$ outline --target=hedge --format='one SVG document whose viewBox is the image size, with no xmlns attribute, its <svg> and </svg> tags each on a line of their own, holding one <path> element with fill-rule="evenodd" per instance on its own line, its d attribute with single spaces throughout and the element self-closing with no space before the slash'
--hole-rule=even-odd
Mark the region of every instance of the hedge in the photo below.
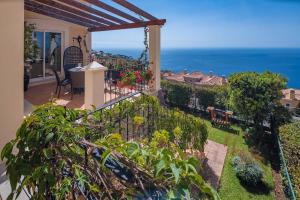
<svg viewBox="0 0 300 200">
<path fill-rule="evenodd" d="M 209 106 L 213 106 L 217 108 L 224 109 L 228 108 L 227 104 L 229 98 L 227 86 L 200 86 L 183 83 L 165 80 L 162 80 L 162 88 L 165 92 L 166 102 L 170 105 L 175 107 L 184 108 L 196 108 L 201 110 L 205 110 Z"/>
<path fill-rule="evenodd" d="M 280 133 L 283 150 L 284 155 L 287 165 L 290 176 L 291 177 L 295 192 L 296 192 L 297 199 L 300 199 L 300 122 L 296 122 L 294 123 L 287 124 L 285 125 L 280 127 Z"/>
</svg>

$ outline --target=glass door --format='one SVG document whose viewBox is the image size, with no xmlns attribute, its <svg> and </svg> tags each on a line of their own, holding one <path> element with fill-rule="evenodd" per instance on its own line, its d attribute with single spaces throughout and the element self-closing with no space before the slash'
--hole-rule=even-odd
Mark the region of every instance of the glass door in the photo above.
<svg viewBox="0 0 300 200">
<path fill-rule="evenodd" d="M 38 56 L 33 62 L 31 73 L 31 78 L 37 79 L 36 78 L 44 79 L 48 77 L 53 77 L 54 75 L 53 70 L 55 70 L 60 74 L 61 74 L 62 66 L 62 61 L 61 63 L 62 55 L 62 33 L 52 32 L 34 32 L 34 38 L 37 42 L 38 48 Z"/>
<path fill-rule="evenodd" d="M 44 48 L 44 32 L 34 32 L 34 36 L 33 36 L 35 41 L 36 41 L 38 49 L 38 51 L 36 59 L 33 60 L 32 67 L 30 71 L 31 75 L 31 78 L 43 78 L 44 76 L 43 68 Z"/>
</svg>

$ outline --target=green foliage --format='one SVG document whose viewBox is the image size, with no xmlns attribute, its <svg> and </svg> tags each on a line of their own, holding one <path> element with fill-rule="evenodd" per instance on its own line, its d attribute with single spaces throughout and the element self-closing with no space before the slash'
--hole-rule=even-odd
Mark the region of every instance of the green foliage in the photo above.
<svg viewBox="0 0 300 200">
<path fill-rule="evenodd" d="M 300 198 L 300 178 L 299 180 L 300 174 L 300 126 L 300 122 L 296 122 L 294 123 L 293 123 L 281 126 L 279 130 L 281 138 L 282 145 L 285 159 L 287 164 L 288 170 L 293 183 L 297 198 Z"/>
<path fill-rule="evenodd" d="M 228 89 L 226 85 L 222 86 L 195 86 L 184 83 L 176 83 L 171 81 L 163 80 L 162 83 L 162 87 L 166 92 L 166 99 L 169 104 L 176 107 L 183 108 L 188 108 L 190 102 L 195 106 L 205 111 L 208 106 L 214 106 L 221 109 L 226 109 L 228 102 Z M 196 98 L 196 106 L 195 104 L 195 100 L 191 101 L 192 96 Z"/>
<path fill-rule="evenodd" d="M 18 131 L 15 139 L 5 145 L 1 153 L 1 159 L 6 161 L 7 172 L 12 188 L 11 196 L 19 194 L 25 187 L 33 199 L 62 199 L 79 198 L 81 194 L 78 190 L 74 189 L 74 184 L 81 188 L 84 188 L 100 199 L 120 199 L 139 195 L 148 196 L 147 191 L 154 187 L 161 191 L 165 191 L 166 199 L 182 198 L 189 199 L 189 197 L 197 199 L 203 198 L 218 199 L 218 195 L 202 179 L 197 170 L 200 165 L 194 157 L 188 157 L 180 148 L 190 146 L 202 151 L 207 138 L 206 126 L 202 120 L 175 110 L 170 111 L 160 107 L 157 99 L 150 96 L 143 95 L 133 101 L 127 101 L 110 109 L 104 109 L 101 116 L 98 111 L 91 115 L 87 116 L 85 111 L 78 111 L 54 105 L 50 103 L 37 108 L 30 116 L 26 118 Z M 152 140 L 140 138 L 139 142 L 134 141 L 125 142 L 117 131 L 115 121 L 106 119 L 129 116 L 131 121 L 137 124 L 146 123 L 145 119 L 135 113 L 138 106 L 140 112 L 144 112 L 150 107 L 154 113 L 153 136 Z M 134 175 L 132 185 L 121 180 L 108 169 L 105 163 L 112 158 L 126 166 Z M 103 150 L 101 158 L 96 160 L 92 158 L 95 148 Z M 74 122 L 79 116 L 83 116 L 82 121 Z M 83 160 L 84 156 L 88 156 L 88 161 Z M 109 188 L 104 185 L 111 182 Z M 11 150 L 16 147 L 16 154 Z M 101 123 L 101 130 L 97 125 Z M 88 150 L 84 151 L 84 145 Z"/>
<path fill-rule="evenodd" d="M 144 124 L 148 123 L 146 119 L 153 120 L 152 129 L 153 129 L 152 134 L 157 130 L 167 130 L 170 134 L 170 139 L 173 143 L 177 140 L 176 144 L 178 144 L 182 149 L 189 148 L 193 148 L 198 150 L 203 151 L 205 142 L 206 143 L 208 134 L 206 125 L 204 124 L 203 120 L 193 116 L 185 113 L 176 109 L 169 110 L 160 106 L 157 98 L 152 96 L 142 95 L 141 97 L 137 98 L 133 101 L 126 101 L 116 105 L 113 108 L 94 113 L 94 114 L 87 119 L 85 123 L 90 125 L 95 126 L 101 122 L 103 128 L 102 128 L 100 133 L 95 130 L 95 135 L 96 139 L 100 135 L 106 135 L 118 132 L 118 125 L 119 121 L 114 121 L 106 120 L 111 118 L 113 119 L 126 118 L 127 114 L 129 117 L 129 122 L 133 122 L 136 126 L 142 122 L 142 118 L 138 115 L 136 115 L 137 112 L 146 114 L 149 113 L 149 115 L 144 117 Z M 179 136 L 173 134 L 179 134 L 180 131 L 180 138 L 175 138 Z M 173 132 L 175 128 L 177 128 L 177 132 Z M 140 135 L 139 132 L 135 134 Z"/>
<path fill-rule="evenodd" d="M 164 90 L 165 90 L 167 95 L 167 99 L 166 99 L 172 106 L 182 108 L 187 108 L 190 102 L 190 100 L 192 96 L 192 90 L 191 86 L 181 83 L 176 83 L 169 81 L 162 81 L 162 86 Z"/>
<path fill-rule="evenodd" d="M 244 72 L 242 73 L 238 73 L 231 75 L 229 79 L 230 97 L 230 104 L 234 111 L 241 117 L 247 121 L 253 121 L 256 129 L 256 132 L 261 133 L 262 131 L 263 121 L 268 120 L 275 110 L 278 105 L 280 104 L 280 100 L 282 96 L 281 90 L 286 87 L 286 79 L 281 76 L 281 75 L 268 72 L 261 73 L 261 74 L 253 72 Z"/>
<path fill-rule="evenodd" d="M 295 112 L 299 117 L 300 115 L 300 102 L 299 102 L 295 111 Z"/>
<path fill-rule="evenodd" d="M 252 158 L 248 158 L 244 157 L 243 159 L 239 156 L 235 156 L 232 160 L 232 164 L 236 173 L 237 177 L 244 183 L 249 186 L 254 186 L 254 187 L 262 181 L 263 175 L 263 171 L 260 166 L 253 161 Z"/>
<path fill-rule="evenodd" d="M 71 144 L 76 143 L 80 137 L 85 136 L 86 130 L 80 127 L 74 127 L 71 122 L 75 120 L 80 113 L 78 111 L 66 109 L 61 106 L 54 106 L 51 104 L 46 104 L 36 109 L 30 117 L 26 118 L 17 132 L 15 139 L 5 145 L 1 153 L 1 160 L 6 159 L 7 174 L 8 174 L 13 194 L 19 195 L 23 188 L 27 189 L 34 199 L 45 199 L 44 195 L 51 191 L 46 191 L 46 185 L 50 188 L 54 195 L 59 199 L 65 199 L 69 186 L 70 178 L 63 178 L 60 180 L 52 174 L 55 173 L 60 175 L 63 165 L 64 167 L 66 161 L 62 159 L 57 159 L 56 162 L 53 162 L 56 155 L 64 153 L 68 155 L 71 160 L 75 152 L 79 156 L 80 151 L 72 148 Z M 14 147 L 18 150 L 16 154 L 11 151 Z"/>
<path fill-rule="evenodd" d="M 189 157 L 173 143 L 169 141 L 169 134 L 166 130 L 155 131 L 151 142 L 144 140 L 139 143 L 135 142 L 126 142 L 120 138 L 113 145 L 109 142 L 111 137 L 115 138 L 115 136 L 108 136 L 97 141 L 96 144 L 112 151 L 116 150 L 124 156 L 139 164 L 137 165 L 152 175 L 155 180 L 167 190 L 167 196 L 162 199 L 200 199 L 204 198 L 215 199 L 219 199 L 217 193 L 207 185 L 199 174 L 197 170 L 200 164 L 198 160 L 193 157 Z M 193 188 L 193 193 L 191 189 L 191 188 Z"/>
<path fill-rule="evenodd" d="M 225 109 L 229 106 L 227 106 L 228 93 L 227 86 L 199 86 L 194 88 L 195 97 L 198 99 L 198 106 L 200 106 L 204 111 L 209 106 L 213 106 L 218 108 L 221 109 Z"/>
<path fill-rule="evenodd" d="M 38 53 L 38 49 L 37 42 L 33 40 L 33 33 L 35 30 L 35 25 L 33 24 L 26 24 L 25 22 L 24 27 L 24 59 L 32 59 L 36 58 L 36 57 Z"/>
</svg>

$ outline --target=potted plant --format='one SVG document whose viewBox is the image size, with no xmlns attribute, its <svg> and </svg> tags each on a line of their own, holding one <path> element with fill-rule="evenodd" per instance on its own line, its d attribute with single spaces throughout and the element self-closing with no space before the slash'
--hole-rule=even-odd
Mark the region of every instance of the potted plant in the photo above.
<svg viewBox="0 0 300 200">
<path fill-rule="evenodd" d="M 33 33 L 35 29 L 35 25 L 33 24 L 27 24 L 25 21 L 24 28 L 24 91 L 27 91 L 30 79 L 30 71 L 32 67 L 32 61 L 37 57 L 38 53 L 38 47 L 37 43 L 33 38 Z"/>
</svg>

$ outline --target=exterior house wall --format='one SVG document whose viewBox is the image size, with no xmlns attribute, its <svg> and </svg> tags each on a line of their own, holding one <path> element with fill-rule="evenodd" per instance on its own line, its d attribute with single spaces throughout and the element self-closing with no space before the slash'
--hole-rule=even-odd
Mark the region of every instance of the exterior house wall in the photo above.
<svg viewBox="0 0 300 200">
<path fill-rule="evenodd" d="M 43 15 L 35 13 L 29 11 L 25 11 L 25 21 L 30 24 L 35 24 L 37 30 L 44 31 L 62 32 L 62 38 L 63 52 L 67 47 L 72 46 L 78 46 L 78 42 L 74 40 L 74 43 L 73 41 L 73 37 L 78 37 L 79 35 L 83 38 L 82 39 L 86 38 L 87 50 L 84 45 L 84 41 L 83 39 L 81 43 L 81 47 L 83 54 L 83 65 L 85 65 L 89 63 L 89 52 L 87 52 L 91 50 L 91 33 L 87 31 L 86 27 L 81 26 L 67 22 Z"/>
<path fill-rule="evenodd" d="M 0 77 L 0 89 L 1 93 L 0 106 L 0 151 L 6 143 L 15 137 L 17 129 L 20 125 L 23 118 L 24 96 L 23 88 L 24 74 L 24 64 L 23 60 L 24 53 L 24 49 L 23 45 L 24 41 L 24 0 L 0 0 L 0 45 L 0 66 L 1 70 Z"/>
</svg>

